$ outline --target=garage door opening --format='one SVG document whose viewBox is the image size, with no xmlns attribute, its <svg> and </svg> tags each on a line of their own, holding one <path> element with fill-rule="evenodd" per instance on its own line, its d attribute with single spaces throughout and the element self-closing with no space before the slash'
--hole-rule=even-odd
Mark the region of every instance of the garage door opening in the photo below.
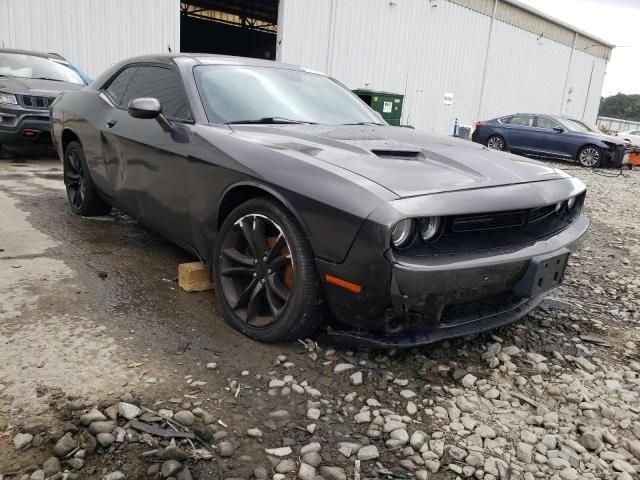
<svg viewBox="0 0 640 480">
<path fill-rule="evenodd" d="M 181 51 L 192 53 L 210 53 L 241 56 L 275 60 L 276 54 L 278 7 L 278 0 L 191 0 L 181 1 L 180 32 Z"/>
</svg>

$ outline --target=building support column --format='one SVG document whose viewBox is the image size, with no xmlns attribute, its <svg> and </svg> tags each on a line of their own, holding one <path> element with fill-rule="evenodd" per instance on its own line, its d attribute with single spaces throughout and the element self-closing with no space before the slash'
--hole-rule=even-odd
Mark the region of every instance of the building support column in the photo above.
<svg viewBox="0 0 640 480">
<path fill-rule="evenodd" d="M 567 96 L 568 81 L 571 69 L 572 61 L 574 53 L 576 46 L 578 34 L 579 33 L 575 32 L 574 37 L 572 48 L 570 54 L 567 70 L 565 78 L 559 115 L 563 116 L 565 105 L 566 96 Z"/>
<path fill-rule="evenodd" d="M 482 109 L 486 85 L 486 81 L 489 57 L 495 19 L 499 0 L 494 0 L 493 10 L 490 25 L 485 55 L 482 78 L 480 94 L 477 113 L 476 118 L 479 122 L 482 113 Z"/>
</svg>

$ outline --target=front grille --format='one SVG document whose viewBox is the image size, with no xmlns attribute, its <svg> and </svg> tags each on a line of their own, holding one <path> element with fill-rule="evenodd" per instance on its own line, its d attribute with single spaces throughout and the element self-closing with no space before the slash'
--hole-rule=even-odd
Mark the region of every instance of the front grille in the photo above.
<svg viewBox="0 0 640 480">
<path fill-rule="evenodd" d="M 556 205 L 551 205 L 532 209 L 529 214 L 529 223 L 535 222 L 543 219 L 547 217 L 555 212 Z"/>
<path fill-rule="evenodd" d="M 467 302 L 445 306 L 440 317 L 440 325 L 444 327 L 456 325 L 472 321 L 489 316 L 499 314 L 512 309 L 525 301 L 510 291 L 504 293 Z"/>
<path fill-rule="evenodd" d="M 554 235 L 567 227 L 579 217 L 585 197 L 584 193 L 578 196 L 578 207 L 570 212 L 565 209 L 556 214 L 556 204 L 547 205 L 526 209 L 447 216 L 442 218 L 442 227 L 437 240 L 429 242 L 421 242 L 418 236 L 411 246 L 395 254 L 400 258 L 407 258 L 438 255 L 458 254 L 467 252 L 506 247 L 516 245 L 522 245 Z"/>
<path fill-rule="evenodd" d="M 486 231 L 507 228 L 521 227 L 525 223 L 527 216 L 527 211 L 518 211 L 514 212 L 507 212 L 484 215 L 462 216 L 454 217 L 451 223 L 451 232 L 455 233 L 459 233 L 479 231 Z"/>
<path fill-rule="evenodd" d="M 55 97 L 27 96 L 29 95 L 17 95 L 18 103 L 22 106 L 26 108 L 48 110 L 51 104 L 55 99 Z"/>
</svg>

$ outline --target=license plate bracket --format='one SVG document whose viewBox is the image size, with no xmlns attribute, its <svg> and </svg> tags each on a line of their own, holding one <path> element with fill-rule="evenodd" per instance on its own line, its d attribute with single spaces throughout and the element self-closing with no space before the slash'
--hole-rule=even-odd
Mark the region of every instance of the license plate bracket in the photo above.
<svg viewBox="0 0 640 480">
<path fill-rule="evenodd" d="M 547 255 L 536 256 L 531 259 L 528 267 L 522 278 L 518 281 L 514 287 L 514 292 L 519 296 L 527 298 L 532 298 L 547 292 L 557 287 L 562 283 L 569 257 L 571 252 L 567 249 L 563 249 Z"/>
</svg>

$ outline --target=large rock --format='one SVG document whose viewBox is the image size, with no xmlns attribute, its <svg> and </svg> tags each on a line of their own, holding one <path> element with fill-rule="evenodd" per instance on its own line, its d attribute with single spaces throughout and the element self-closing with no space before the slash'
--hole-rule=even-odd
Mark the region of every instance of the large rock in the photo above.
<svg viewBox="0 0 640 480">
<path fill-rule="evenodd" d="M 312 466 L 305 463 L 301 463 L 298 473 L 298 478 L 301 480 L 314 480 L 316 476 L 316 471 L 315 467 Z"/>
<path fill-rule="evenodd" d="M 43 470 L 42 469 L 38 469 L 33 472 L 30 477 L 30 480 L 45 480 L 45 474 Z"/>
<path fill-rule="evenodd" d="M 277 473 L 284 474 L 289 473 L 295 471 L 296 468 L 296 464 L 294 460 L 290 459 L 286 459 L 279 462 L 275 469 Z"/>
<path fill-rule="evenodd" d="M 230 442 L 226 441 L 222 441 L 217 445 L 217 449 L 220 456 L 222 457 L 226 457 L 227 458 L 232 456 L 235 450 L 233 446 Z"/>
<path fill-rule="evenodd" d="M 320 466 L 320 473 L 325 480 L 346 480 L 347 476 L 344 469 L 342 467 L 334 466 Z"/>
<path fill-rule="evenodd" d="M 460 381 L 461 383 L 465 388 L 469 388 L 473 387 L 477 379 L 478 378 L 468 372 Z"/>
<path fill-rule="evenodd" d="M 70 452 L 77 447 L 77 443 L 73 437 L 71 433 L 67 433 L 56 442 L 53 448 L 54 454 L 58 457 L 64 457 Z"/>
<path fill-rule="evenodd" d="M 291 447 L 286 446 L 288 447 L 284 447 L 269 449 L 265 449 L 265 452 L 270 455 L 272 455 L 278 457 L 282 457 L 290 455 L 292 451 Z"/>
<path fill-rule="evenodd" d="M 127 420 L 131 420 L 141 415 L 143 411 L 135 405 L 125 402 L 120 402 L 118 405 L 118 414 Z"/>
<path fill-rule="evenodd" d="M 167 460 L 162 464 L 161 469 L 161 474 L 163 478 L 171 477 L 177 474 L 182 468 L 182 464 L 175 460 Z"/>
<path fill-rule="evenodd" d="M 533 446 L 529 444 L 523 442 L 519 442 L 516 447 L 516 455 L 519 461 L 528 464 L 532 463 L 533 459 Z"/>
<path fill-rule="evenodd" d="M 314 442 L 303 446 L 300 450 L 300 455 L 305 455 L 309 453 L 315 452 L 319 452 L 321 449 L 321 444 L 318 442 Z"/>
<path fill-rule="evenodd" d="M 176 476 L 176 480 L 193 480 L 193 478 L 190 471 L 188 467 L 184 467 Z"/>
<path fill-rule="evenodd" d="M 109 433 L 99 433 L 96 438 L 98 443 L 104 448 L 107 448 L 111 446 L 115 441 L 115 437 L 113 434 Z"/>
<path fill-rule="evenodd" d="M 379 453 L 377 447 L 374 445 L 369 445 L 361 448 L 358 452 L 357 456 L 359 460 L 371 460 L 379 458 Z"/>
<path fill-rule="evenodd" d="M 347 363 L 338 363 L 334 368 L 333 373 L 341 373 L 355 368 L 354 365 Z"/>
<path fill-rule="evenodd" d="M 629 441 L 628 446 L 628 450 L 636 459 L 640 460 L 640 441 Z"/>
<path fill-rule="evenodd" d="M 185 426 L 192 426 L 195 421 L 195 416 L 192 412 L 185 410 L 177 412 L 172 419 Z"/>
<path fill-rule="evenodd" d="M 33 435 L 26 433 L 19 433 L 14 436 L 13 442 L 16 449 L 20 450 L 28 447 L 31 443 L 33 439 Z"/>
<path fill-rule="evenodd" d="M 98 421 L 92 422 L 89 426 L 89 430 L 91 434 L 96 435 L 100 433 L 111 433 L 115 427 L 115 422 L 111 421 Z"/>
<path fill-rule="evenodd" d="M 362 385 L 363 381 L 363 373 L 360 371 L 353 373 L 349 378 L 351 384 L 355 386 L 357 386 Z"/>
<path fill-rule="evenodd" d="M 120 471 L 116 471 L 109 473 L 102 477 L 102 480 L 123 480 L 126 478 L 124 473 Z"/>
<path fill-rule="evenodd" d="M 586 449 L 590 451 L 594 451 L 601 447 L 603 443 L 601 436 L 594 432 L 585 432 L 580 436 L 579 443 Z"/>
<path fill-rule="evenodd" d="M 84 431 L 79 435 L 78 440 L 80 448 L 84 449 L 89 453 L 93 453 L 97 447 L 97 440 L 92 434 L 87 431 Z"/>
<path fill-rule="evenodd" d="M 47 478 L 52 476 L 62 471 L 60 461 L 55 457 L 51 457 L 45 461 L 43 465 L 43 470 Z"/>
<path fill-rule="evenodd" d="M 81 416 L 80 420 L 83 425 L 87 426 L 93 422 L 100 421 L 104 421 L 108 418 L 103 414 L 96 408 L 93 409 L 86 413 Z"/>
<path fill-rule="evenodd" d="M 304 454 L 302 457 L 302 462 L 303 462 L 310 465 L 314 467 L 318 467 L 322 462 L 322 458 L 320 454 L 317 452 L 311 452 Z"/>
</svg>

